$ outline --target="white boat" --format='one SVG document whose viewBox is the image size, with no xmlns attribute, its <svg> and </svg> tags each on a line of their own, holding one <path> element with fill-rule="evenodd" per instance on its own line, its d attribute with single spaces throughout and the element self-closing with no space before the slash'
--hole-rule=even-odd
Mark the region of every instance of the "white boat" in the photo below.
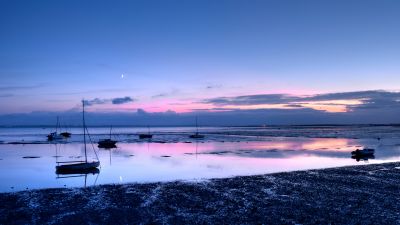
<svg viewBox="0 0 400 225">
<path fill-rule="evenodd" d="M 59 124 L 59 117 L 57 117 L 56 129 L 55 132 L 52 132 L 48 135 L 47 136 L 48 141 L 59 140 L 63 139 L 64 137 L 64 136 L 58 133 L 58 129 L 60 125 Z"/>
<path fill-rule="evenodd" d="M 87 128 L 85 122 L 84 100 L 83 102 L 82 100 L 83 108 L 83 120 L 84 140 L 84 144 L 85 160 L 83 161 L 73 161 L 61 162 L 57 162 L 56 171 L 57 174 L 66 173 L 70 172 L 71 173 L 85 173 L 86 171 L 90 171 L 100 166 L 100 160 L 89 162 L 87 158 L 86 138 L 86 134 Z M 97 158 L 97 155 L 95 151 L 94 151 L 96 155 Z"/>
<path fill-rule="evenodd" d="M 61 135 L 56 132 L 51 132 L 48 136 L 47 134 L 48 141 L 59 140 L 63 139 L 65 137 Z"/>
</svg>

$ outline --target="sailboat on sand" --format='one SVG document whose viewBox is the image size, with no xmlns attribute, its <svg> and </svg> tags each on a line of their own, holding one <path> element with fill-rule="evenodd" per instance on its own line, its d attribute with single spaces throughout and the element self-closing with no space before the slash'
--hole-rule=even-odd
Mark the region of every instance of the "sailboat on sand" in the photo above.
<svg viewBox="0 0 400 225">
<path fill-rule="evenodd" d="M 79 172 L 92 171 L 98 167 L 100 166 L 100 162 L 97 155 L 97 154 L 93 147 L 93 149 L 97 159 L 97 161 L 93 161 L 89 162 L 88 159 L 87 155 L 86 138 L 87 128 L 85 122 L 85 103 L 86 102 L 82 101 L 83 108 L 82 117 L 83 121 L 84 141 L 84 146 L 85 160 L 83 161 L 75 161 L 57 162 L 56 171 L 56 173 L 65 173 L 72 172 L 70 173 Z"/>
</svg>

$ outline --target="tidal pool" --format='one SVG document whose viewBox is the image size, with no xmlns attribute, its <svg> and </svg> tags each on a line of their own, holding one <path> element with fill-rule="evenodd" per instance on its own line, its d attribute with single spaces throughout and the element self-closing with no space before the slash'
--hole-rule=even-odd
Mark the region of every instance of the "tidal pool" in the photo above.
<svg viewBox="0 0 400 225">
<path fill-rule="evenodd" d="M 84 156 L 83 143 L 49 144 L 0 144 L 0 192 L 9 192 L 29 189 L 67 187 L 80 187 L 99 184 L 141 182 L 160 182 L 178 180 L 194 181 L 211 178 L 220 178 L 244 175 L 250 175 L 299 170 L 322 168 L 350 165 L 396 161 L 400 160 L 400 139 L 383 139 L 379 141 L 375 139 L 317 138 L 293 137 L 268 137 L 261 141 L 221 142 L 216 141 L 184 143 L 119 143 L 118 148 L 110 149 L 98 149 L 94 146 L 101 163 L 98 173 L 61 175 L 55 173 L 56 161 L 65 161 L 82 160 Z M 371 147 L 376 149 L 375 157 L 368 159 L 352 159 L 350 152 L 362 147 Z M 90 144 L 87 145 L 89 158 L 94 159 L 95 155 Z"/>
</svg>

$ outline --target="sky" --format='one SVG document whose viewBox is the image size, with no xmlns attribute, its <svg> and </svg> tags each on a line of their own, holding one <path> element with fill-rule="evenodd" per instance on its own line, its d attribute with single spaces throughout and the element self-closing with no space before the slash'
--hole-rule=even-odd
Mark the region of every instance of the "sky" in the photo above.
<svg viewBox="0 0 400 225">
<path fill-rule="evenodd" d="M 106 117 L 109 123 L 166 124 L 166 117 L 170 118 L 168 125 L 190 123 L 194 115 L 201 115 L 204 124 L 221 125 L 223 120 L 225 125 L 246 124 L 361 123 L 400 123 L 400 43 L 400 2 L 395 0 L 282 0 L 278 1 L 260 0 L 223 0 L 97 1 L 38 1 L 0 0 L 0 121 L 0 125 L 27 122 L 34 118 L 37 123 L 49 121 L 57 115 L 68 115 L 79 112 L 81 99 L 86 99 L 88 111 L 100 117 L 98 123 Z M 377 113 L 383 117 L 377 119 Z"/>
</svg>

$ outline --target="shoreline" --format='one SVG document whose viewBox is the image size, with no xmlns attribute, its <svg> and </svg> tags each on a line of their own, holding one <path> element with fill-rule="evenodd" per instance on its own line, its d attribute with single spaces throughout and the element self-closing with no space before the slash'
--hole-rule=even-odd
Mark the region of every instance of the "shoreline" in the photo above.
<svg viewBox="0 0 400 225">
<path fill-rule="evenodd" d="M 213 224 L 217 223 L 232 224 L 255 223 L 280 224 L 327 224 L 331 223 L 348 224 L 360 223 L 365 224 L 391 224 L 400 223 L 400 162 L 378 164 L 362 165 L 269 174 L 205 180 L 200 182 L 192 182 L 180 181 L 170 182 L 99 185 L 85 188 L 72 188 L 44 189 L 7 193 L 0 193 L 0 224 L 51 223 L 67 224 L 72 223 L 118 224 L 159 223 L 176 224 L 199 223 Z"/>
</svg>

